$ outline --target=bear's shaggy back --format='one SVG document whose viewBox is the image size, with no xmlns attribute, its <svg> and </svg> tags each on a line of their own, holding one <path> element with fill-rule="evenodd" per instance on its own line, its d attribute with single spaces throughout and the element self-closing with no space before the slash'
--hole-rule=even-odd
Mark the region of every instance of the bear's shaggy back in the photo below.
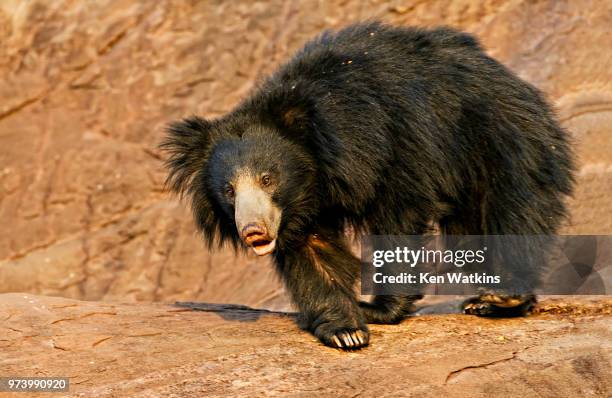
<svg viewBox="0 0 612 398">
<path fill-rule="evenodd" d="M 452 232 L 477 234 L 524 233 L 537 234 L 554 232 L 566 213 L 563 196 L 571 193 L 573 164 L 566 132 L 561 128 L 540 92 L 484 53 L 477 41 L 470 35 L 447 28 L 429 30 L 386 26 L 378 23 L 356 24 L 336 33 L 326 32 L 310 42 L 258 88 L 233 113 L 257 115 L 257 123 L 270 123 L 284 137 L 307 148 L 319 165 L 320 195 L 332 212 L 358 229 L 377 233 L 416 234 L 422 232 L 432 220 Z"/>
</svg>

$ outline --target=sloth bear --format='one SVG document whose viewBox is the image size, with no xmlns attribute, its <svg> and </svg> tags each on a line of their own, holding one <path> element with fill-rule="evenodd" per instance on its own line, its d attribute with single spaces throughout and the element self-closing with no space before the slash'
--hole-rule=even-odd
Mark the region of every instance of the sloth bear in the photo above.
<svg viewBox="0 0 612 398">
<path fill-rule="evenodd" d="M 195 221 L 210 246 L 230 242 L 236 248 L 250 248 L 259 256 L 270 254 L 283 281 L 300 311 L 299 324 L 327 345 L 344 349 L 361 348 L 369 343 L 368 323 L 397 323 L 414 308 L 412 302 L 422 296 L 377 296 L 370 302 L 359 302 L 355 292 L 361 261 L 351 253 L 344 233 L 349 229 L 358 234 L 420 235 L 436 226 L 441 233 L 458 235 L 553 234 L 566 214 L 563 198 L 573 190 L 573 160 L 567 136 L 540 92 L 484 53 L 475 37 L 448 28 L 426 29 L 395 27 L 373 22 L 353 25 L 336 32 L 326 31 L 311 41 L 229 113 L 212 121 L 194 116 L 171 124 L 162 148 L 168 151 L 168 187 L 191 198 Z M 464 311 L 479 315 L 521 315 L 527 313 L 535 301 L 535 295 L 488 295 L 466 301 Z M 538 273 L 537 267 L 520 271 Z"/>
</svg>

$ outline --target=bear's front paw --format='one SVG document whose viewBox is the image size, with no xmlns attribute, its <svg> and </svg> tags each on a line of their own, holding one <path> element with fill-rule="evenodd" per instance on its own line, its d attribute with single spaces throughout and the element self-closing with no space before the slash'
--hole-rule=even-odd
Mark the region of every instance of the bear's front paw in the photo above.
<svg viewBox="0 0 612 398">
<path fill-rule="evenodd" d="M 360 328 L 344 327 L 335 327 L 331 324 L 324 324 L 317 328 L 314 333 L 325 345 L 346 350 L 351 350 L 360 349 L 368 345 L 369 341 L 369 332 L 366 326 Z"/>
</svg>

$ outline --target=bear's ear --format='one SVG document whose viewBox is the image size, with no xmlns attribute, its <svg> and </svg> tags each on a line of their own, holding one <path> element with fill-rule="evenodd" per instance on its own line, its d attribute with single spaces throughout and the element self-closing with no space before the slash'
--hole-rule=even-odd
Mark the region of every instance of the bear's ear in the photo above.
<svg viewBox="0 0 612 398">
<path fill-rule="evenodd" d="M 296 104 L 283 109 L 279 109 L 279 119 L 281 127 L 282 127 L 291 131 L 303 131 L 307 129 L 310 124 L 311 118 L 311 114 L 308 108 L 303 104 Z"/>
<path fill-rule="evenodd" d="M 164 141 L 160 144 L 160 148 L 169 154 L 169 156 L 165 163 L 169 173 L 165 184 L 173 191 L 182 195 L 186 192 L 192 189 L 193 179 L 197 172 L 202 169 L 206 162 L 208 157 L 208 151 L 211 141 L 211 134 L 212 128 L 211 123 L 204 119 L 194 116 L 170 124 L 167 128 L 167 135 Z"/>
<path fill-rule="evenodd" d="M 275 92 L 272 98 L 268 99 L 265 111 L 267 115 L 271 116 L 272 120 L 281 130 L 289 132 L 303 132 L 311 128 L 314 122 L 315 114 L 315 108 L 307 93 L 300 91 L 299 88 L 292 88 L 286 91 Z"/>
<path fill-rule="evenodd" d="M 239 238 L 232 222 L 225 214 L 216 201 L 212 199 L 205 183 L 206 172 L 205 167 L 210 157 L 213 136 L 218 133 L 213 124 L 207 120 L 194 116 L 170 124 L 167 129 L 167 136 L 160 146 L 161 149 L 169 154 L 165 164 L 169 171 L 165 186 L 182 196 L 186 194 L 190 196 L 191 204 L 197 227 L 203 234 L 210 249 L 216 241 L 220 247 L 226 241 L 230 241 L 234 248 L 238 247 Z"/>
</svg>

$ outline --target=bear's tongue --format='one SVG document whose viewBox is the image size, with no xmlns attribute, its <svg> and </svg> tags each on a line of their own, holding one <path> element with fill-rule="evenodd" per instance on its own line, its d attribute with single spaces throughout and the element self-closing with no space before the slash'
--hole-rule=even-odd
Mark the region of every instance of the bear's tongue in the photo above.
<svg viewBox="0 0 612 398">
<path fill-rule="evenodd" d="M 276 239 L 271 240 L 263 239 L 259 239 L 251 243 L 251 246 L 253 250 L 258 256 L 262 256 L 266 255 L 270 253 L 274 250 L 275 247 Z"/>
</svg>

